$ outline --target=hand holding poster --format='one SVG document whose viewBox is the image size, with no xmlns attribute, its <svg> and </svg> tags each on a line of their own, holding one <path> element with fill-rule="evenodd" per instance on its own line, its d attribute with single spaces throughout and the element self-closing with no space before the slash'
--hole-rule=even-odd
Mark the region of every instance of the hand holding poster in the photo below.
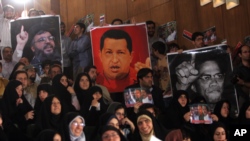
<svg viewBox="0 0 250 141">
<path fill-rule="evenodd" d="M 231 55 L 227 51 L 227 45 L 223 44 L 185 51 L 181 54 L 174 53 L 168 54 L 168 58 L 169 70 L 171 81 L 171 86 L 173 91 L 173 95 L 176 90 L 184 90 L 189 93 L 189 97 L 192 101 L 195 97 L 200 96 L 204 97 L 207 103 L 215 105 L 219 101 L 224 99 L 229 100 L 232 106 L 231 111 L 232 116 L 236 116 L 239 110 L 238 105 L 236 93 L 234 86 L 231 82 L 232 66 L 231 59 Z"/>
<path fill-rule="evenodd" d="M 197 124 L 212 124 L 213 122 L 211 115 L 211 109 L 208 108 L 210 107 L 206 104 L 194 104 L 189 106 L 190 108 L 191 115 L 190 118 L 190 123 Z"/>
<path fill-rule="evenodd" d="M 148 103 L 152 104 L 154 103 L 153 100 L 152 93 L 151 95 L 150 91 L 142 88 L 131 88 L 124 90 L 124 98 L 126 107 L 134 107 L 135 104 L 139 102 L 140 103 Z"/>
<path fill-rule="evenodd" d="M 37 68 L 37 72 L 40 76 L 42 73 L 42 69 L 41 65 L 43 61 L 48 60 L 58 61 L 62 62 L 61 51 L 60 30 L 60 17 L 58 16 L 37 16 L 37 17 L 21 19 L 17 19 L 17 20 L 11 22 L 11 37 L 12 45 L 14 52 L 13 56 L 13 60 L 17 62 L 19 61 L 21 57 L 25 57 L 29 59 L 31 64 L 36 68 Z"/>
</svg>

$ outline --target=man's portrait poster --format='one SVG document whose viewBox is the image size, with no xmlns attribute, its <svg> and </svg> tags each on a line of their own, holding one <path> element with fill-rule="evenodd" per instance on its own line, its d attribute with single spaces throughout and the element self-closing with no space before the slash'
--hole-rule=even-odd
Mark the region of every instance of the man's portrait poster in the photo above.
<svg viewBox="0 0 250 141">
<path fill-rule="evenodd" d="M 96 82 L 99 84 L 101 84 L 108 88 L 109 92 L 113 93 L 116 92 L 123 92 L 126 86 L 133 84 L 137 81 L 136 75 L 139 69 L 147 67 L 150 68 L 150 64 L 149 51 L 146 27 L 145 22 L 140 24 L 132 25 L 107 26 L 92 28 L 90 32 L 91 36 L 92 45 L 93 59 L 94 64 L 97 68 L 98 74 Z"/>
<path fill-rule="evenodd" d="M 160 26 L 159 26 L 158 30 L 157 34 L 158 32 L 158 37 L 162 38 L 164 41 L 168 43 L 169 42 L 175 41 L 177 38 L 177 32 L 176 21 L 173 21 L 169 22 Z"/>
<path fill-rule="evenodd" d="M 234 117 L 239 111 L 235 87 L 231 81 L 232 75 L 232 70 L 231 55 L 226 52 L 226 45 L 220 44 L 221 45 L 211 46 L 199 49 L 187 50 L 180 54 L 174 53 L 167 54 L 170 73 L 171 85 L 173 93 L 177 90 L 184 90 L 189 93 L 189 97 L 191 101 L 198 96 L 203 96 L 206 102 L 214 106 L 217 101 L 224 100 L 228 100 L 231 105 L 231 113 Z"/>
<path fill-rule="evenodd" d="M 216 38 L 216 27 L 214 26 L 212 27 L 211 27 L 207 29 L 203 32 L 204 36 L 204 44 L 207 45 L 211 44 L 212 43 L 216 40 L 217 36 Z"/>
<path fill-rule="evenodd" d="M 60 36 L 60 17 L 58 16 L 40 16 L 36 17 L 19 19 L 16 20 L 11 22 L 11 35 L 12 47 L 14 51 L 13 58 L 14 61 L 19 61 L 21 57 L 26 57 L 35 68 L 36 68 L 39 75 L 42 74 L 42 69 L 41 65 L 43 61 L 48 60 L 59 61 L 62 63 L 61 47 Z"/>
<path fill-rule="evenodd" d="M 193 105 L 189 105 L 191 115 L 190 118 L 190 123 L 197 124 L 212 124 L 213 122 L 211 115 L 212 111 L 211 110 L 207 104 L 191 104 Z"/>
<path fill-rule="evenodd" d="M 127 108 L 128 107 L 133 107 L 137 102 L 142 103 L 147 103 L 154 104 L 152 95 L 150 91 L 146 89 L 140 88 L 128 88 L 130 89 L 125 89 L 124 92 L 124 102 Z"/>
</svg>

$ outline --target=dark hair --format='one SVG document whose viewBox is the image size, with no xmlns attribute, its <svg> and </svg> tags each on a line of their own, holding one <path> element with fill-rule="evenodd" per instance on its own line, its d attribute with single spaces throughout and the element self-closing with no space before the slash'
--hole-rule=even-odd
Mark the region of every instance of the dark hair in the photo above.
<svg viewBox="0 0 250 141">
<path fill-rule="evenodd" d="M 197 70 L 201 70 L 200 69 L 203 63 L 205 63 L 207 61 L 212 61 L 216 62 L 216 63 L 220 69 L 221 73 L 226 73 L 228 68 L 228 63 L 227 65 L 225 58 L 229 55 L 225 54 L 220 54 L 219 51 L 211 51 L 211 53 L 204 53 L 196 54 L 195 61 L 195 67 Z M 221 55 L 218 55 L 219 54 Z"/>
<path fill-rule="evenodd" d="M 76 25 L 80 26 L 79 27 L 84 29 L 82 33 L 84 33 L 86 31 L 86 27 L 84 23 L 79 22 L 74 25 Z"/>
<path fill-rule="evenodd" d="M 22 70 L 18 70 L 14 73 L 13 78 L 14 79 L 16 79 L 17 75 L 22 73 L 26 74 L 26 75 L 28 79 L 28 75 L 26 71 Z"/>
<path fill-rule="evenodd" d="M 55 60 L 54 59 L 51 63 L 51 65 L 57 65 L 62 66 L 62 65 L 61 61 Z"/>
<path fill-rule="evenodd" d="M 2 63 L 0 61 L 0 67 L 2 67 Z"/>
<path fill-rule="evenodd" d="M 152 48 L 157 51 L 161 54 L 164 55 L 166 50 L 166 47 L 164 43 L 160 41 L 157 41 L 152 44 Z"/>
<path fill-rule="evenodd" d="M 123 21 L 120 19 L 117 18 L 115 19 L 111 22 L 112 26 L 116 21 L 122 22 L 120 23 L 123 24 Z"/>
<path fill-rule="evenodd" d="M 86 66 L 88 67 L 84 68 L 84 72 L 86 73 L 90 73 L 89 72 L 92 68 L 97 69 L 97 67 L 93 65 L 89 65 L 91 66 Z"/>
<path fill-rule="evenodd" d="M 14 67 L 9 77 L 9 81 L 10 80 L 14 79 L 14 75 L 19 66 L 21 65 L 25 66 L 25 64 L 21 62 L 18 62 Z"/>
<path fill-rule="evenodd" d="M 141 79 L 146 76 L 146 75 L 150 73 L 153 74 L 153 71 L 151 69 L 147 68 L 143 68 L 139 70 L 137 74 L 137 79 L 138 83 L 140 78 Z"/>
<path fill-rule="evenodd" d="M 39 15 L 42 15 L 40 14 L 41 12 L 43 16 L 44 14 L 45 16 L 45 12 L 42 10 L 38 10 Z"/>
<path fill-rule="evenodd" d="M 146 25 L 153 24 L 155 28 L 155 22 L 154 22 L 150 20 L 148 20 L 147 22 L 146 20 Z"/>
<path fill-rule="evenodd" d="M 62 73 L 62 69 L 60 65 L 55 64 L 51 66 L 49 70 L 48 74 L 52 74 L 51 73 L 52 68 L 58 67 L 58 69 L 59 67 Z"/>
<path fill-rule="evenodd" d="M 195 41 L 198 36 L 200 36 L 204 37 L 204 34 L 201 32 L 194 32 L 192 35 L 192 41 Z"/>
<path fill-rule="evenodd" d="M 119 39 L 125 39 L 127 43 L 127 47 L 130 53 L 132 52 L 132 40 L 129 34 L 123 30 L 117 29 L 110 29 L 112 30 L 107 30 L 102 36 L 100 42 L 100 50 L 102 50 L 104 46 L 104 41 L 106 38 Z"/>
<path fill-rule="evenodd" d="M 8 8 L 12 9 L 13 12 L 15 12 L 15 8 L 11 5 L 5 5 L 3 8 L 4 13 Z"/>
<path fill-rule="evenodd" d="M 42 61 L 42 64 L 41 65 L 43 70 L 47 65 L 51 65 L 51 60 L 46 60 Z"/>
<path fill-rule="evenodd" d="M 149 108 L 153 108 L 153 109 L 155 112 L 156 117 L 160 114 L 160 110 L 153 104 L 149 103 L 144 103 L 139 107 L 138 112 L 140 112 L 146 110 Z"/>
<path fill-rule="evenodd" d="M 248 45 L 244 44 L 240 46 L 238 50 L 237 54 L 242 54 L 242 49 L 245 45 L 246 46 L 250 48 Z"/>
<path fill-rule="evenodd" d="M 171 49 L 175 47 L 179 49 L 180 49 L 179 45 L 176 43 L 171 43 L 167 45 L 168 49 L 168 51 L 169 53 Z"/>
<path fill-rule="evenodd" d="M 37 15 L 40 15 L 38 11 L 34 8 L 31 8 L 28 13 L 28 17 L 30 17 L 31 12 L 35 11 Z"/>
<path fill-rule="evenodd" d="M 65 25 L 65 23 L 61 21 L 60 25 Z"/>
</svg>

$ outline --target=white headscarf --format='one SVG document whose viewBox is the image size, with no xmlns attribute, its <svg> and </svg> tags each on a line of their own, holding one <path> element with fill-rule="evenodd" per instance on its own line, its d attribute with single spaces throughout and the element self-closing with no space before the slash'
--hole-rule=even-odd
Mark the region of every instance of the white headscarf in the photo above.
<svg viewBox="0 0 250 141">
<path fill-rule="evenodd" d="M 83 117 L 81 116 L 76 116 L 69 124 L 69 128 L 70 140 L 73 141 L 86 141 L 86 138 L 84 132 L 82 131 L 81 135 L 77 137 L 73 135 L 72 131 L 71 130 L 70 126 L 76 118 L 78 118 L 82 119 L 82 120 L 85 125 L 85 121 Z"/>
</svg>

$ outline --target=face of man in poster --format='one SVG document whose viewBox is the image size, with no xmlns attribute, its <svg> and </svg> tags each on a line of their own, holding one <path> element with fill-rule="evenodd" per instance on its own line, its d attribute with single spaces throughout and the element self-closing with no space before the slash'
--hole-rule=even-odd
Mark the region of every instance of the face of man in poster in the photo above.
<svg viewBox="0 0 250 141">
<path fill-rule="evenodd" d="M 99 54 L 103 67 L 104 75 L 109 79 L 122 79 L 128 75 L 130 68 L 130 64 L 133 58 L 133 52 L 130 52 L 127 46 L 128 46 L 126 39 L 121 39 L 105 38 L 104 40 L 104 44 L 102 50 L 100 50 Z"/>
<path fill-rule="evenodd" d="M 31 46 L 32 51 L 36 54 L 35 55 L 39 54 L 43 54 L 49 56 L 49 55 L 53 55 L 55 47 L 54 36 L 50 35 L 52 34 L 46 31 L 39 31 L 34 37 L 32 43 L 32 48 Z"/>
<path fill-rule="evenodd" d="M 202 64 L 201 64 L 199 72 L 200 76 L 195 83 L 195 87 L 198 93 L 200 93 L 207 101 L 208 102 L 214 103 L 220 100 L 221 96 L 223 92 L 224 78 L 224 74 L 222 73 L 221 72 L 220 68 L 216 62 L 214 61 L 206 61 Z"/>
</svg>

